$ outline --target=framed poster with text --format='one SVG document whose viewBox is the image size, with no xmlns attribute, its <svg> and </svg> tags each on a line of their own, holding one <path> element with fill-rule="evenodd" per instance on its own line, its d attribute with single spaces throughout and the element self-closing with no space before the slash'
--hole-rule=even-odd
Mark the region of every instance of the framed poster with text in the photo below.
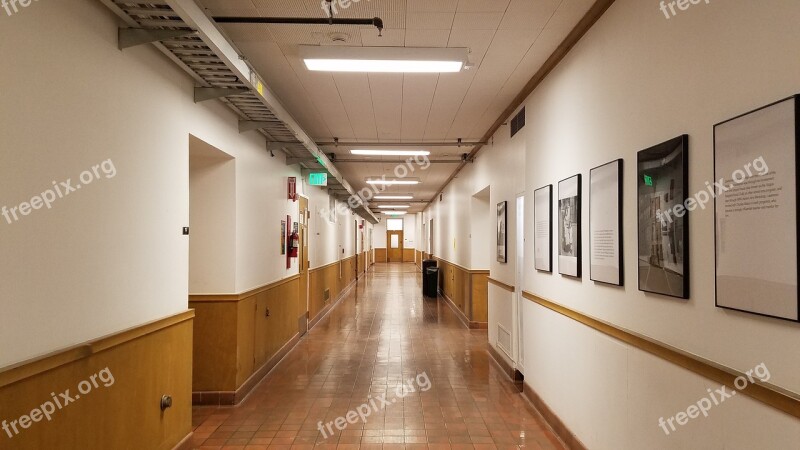
<svg viewBox="0 0 800 450">
<path fill-rule="evenodd" d="M 797 95 L 715 125 L 714 130 L 714 180 L 720 180 L 712 187 L 718 191 L 715 201 L 716 306 L 724 308 L 793 321 L 800 321 L 800 303 L 798 295 L 798 226 L 797 165 L 799 121 Z"/>
<path fill-rule="evenodd" d="M 622 204 L 623 159 L 619 159 L 590 170 L 589 219 L 590 257 L 590 280 L 620 286 L 624 286 L 623 239 Z"/>
<path fill-rule="evenodd" d="M 552 272 L 553 239 L 552 238 L 552 205 L 553 201 L 552 190 L 552 185 L 548 185 L 534 191 L 534 248 L 535 270 L 545 272 Z"/>
</svg>

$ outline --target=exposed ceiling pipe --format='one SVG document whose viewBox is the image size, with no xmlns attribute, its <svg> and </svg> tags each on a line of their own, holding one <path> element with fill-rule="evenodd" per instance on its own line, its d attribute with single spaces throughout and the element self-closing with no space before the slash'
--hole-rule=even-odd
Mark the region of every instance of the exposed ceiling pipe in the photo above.
<svg viewBox="0 0 800 450">
<path fill-rule="evenodd" d="M 488 141 L 473 141 L 469 142 L 465 141 L 457 142 L 459 141 L 448 142 L 444 141 L 434 142 L 351 142 L 333 141 L 331 142 L 317 142 L 317 146 L 330 146 L 353 147 L 406 147 L 410 146 L 417 147 L 460 147 L 462 146 L 469 147 L 481 145 L 487 145 Z"/>
<path fill-rule="evenodd" d="M 320 25 L 368 25 L 375 26 L 379 32 L 380 37 L 385 26 L 382 19 L 377 17 L 369 19 L 343 18 L 311 18 L 289 17 L 267 17 L 245 16 L 216 16 L 212 19 L 218 23 L 253 24 L 297 24 Z"/>
</svg>

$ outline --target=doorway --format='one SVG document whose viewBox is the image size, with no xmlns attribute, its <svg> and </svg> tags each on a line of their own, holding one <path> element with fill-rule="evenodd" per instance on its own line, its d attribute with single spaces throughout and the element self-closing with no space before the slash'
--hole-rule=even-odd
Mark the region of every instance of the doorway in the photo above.
<svg viewBox="0 0 800 450">
<path fill-rule="evenodd" d="M 403 231 L 387 231 L 387 242 L 388 246 L 387 257 L 387 262 L 403 262 Z"/>
<path fill-rule="evenodd" d="M 434 219 L 430 219 L 429 223 L 428 232 L 429 241 L 428 244 L 429 248 L 428 249 L 428 258 L 433 259 L 435 251 L 434 250 Z"/>
<path fill-rule="evenodd" d="M 309 234 L 308 229 L 310 214 L 308 210 L 308 198 L 300 196 L 299 201 L 299 237 L 300 243 L 298 259 L 300 288 L 298 301 L 301 314 L 298 320 L 299 333 L 302 337 L 308 330 L 309 312 L 308 284 L 309 280 L 309 251 L 308 238 Z"/>
<path fill-rule="evenodd" d="M 359 229 L 358 220 L 354 220 L 354 241 L 353 239 L 355 262 L 354 266 L 355 268 L 355 274 L 354 274 L 356 281 L 359 277 L 359 262 L 360 258 L 359 247 Z"/>
<path fill-rule="evenodd" d="M 524 218 L 525 198 L 524 194 L 519 194 L 516 199 L 516 223 L 515 244 L 516 248 L 515 261 L 515 298 L 513 303 L 514 331 L 513 329 L 515 348 L 512 352 L 516 362 L 517 370 L 524 375 L 524 368 L 523 351 L 524 339 L 522 335 L 522 330 L 524 330 L 522 313 L 525 300 L 522 295 L 524 284 L 524 249 L 525 245 L 524 232 L 525 223 Z"/>
</svg>

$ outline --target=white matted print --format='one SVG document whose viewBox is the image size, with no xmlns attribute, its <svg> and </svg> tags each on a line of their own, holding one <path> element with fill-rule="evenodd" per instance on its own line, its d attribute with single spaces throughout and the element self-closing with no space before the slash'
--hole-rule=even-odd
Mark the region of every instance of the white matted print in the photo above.
<svg viewBox="0 0 800 450">
<path fill-rule="evenodd" d="M 579 174 L 559 182 L 558 189 L 558 249 L 559 273 L 568 276 L 581 277 L 581 175 Z"/>
<path fill-rule="evenodd" d="M 497 233 L 496 239 L 497 245 L 497 261 L 503 263 L 507 263 L 507 201 L 504 201 L 497 204 L 497 221 L 496 225 Z"/>
<path fill-rule="evenodd" d="M 552 189 L 553 185 L 548 185 L 534 191 L 534 250 L 535 270 L 545 272 L 552 272 L 553 239 L 552 238 L 552 207 L 553 200 Z"/>
<path fill-rule="evenodd" d="M 590 252 L 590 278 L 594 281 L 620 286 L 624 285 L 623 275 L 622 206 L 622 184 L 623 160 L 619 159 L 590 170 L 589 222 Z"/>
</svg>

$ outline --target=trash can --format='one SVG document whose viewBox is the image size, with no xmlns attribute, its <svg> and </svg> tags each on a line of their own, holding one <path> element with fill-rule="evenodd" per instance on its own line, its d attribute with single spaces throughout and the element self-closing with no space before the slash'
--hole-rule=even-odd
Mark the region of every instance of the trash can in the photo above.
<svg viewBox="0 0 800 450">
<path fill-rule="evenodd" d="M 423 277 L 423 296 L 428 297 L 434 298 L 438 297 L 439 271 L 439 267 L 428 267 L 424 276 Z"/>
<path fill-rule="evenodd" d="M 437 265 L 437 261 L 432 259 L 422 260 L 422 266 L 421 266 L 423 277 L 426 273 L 427 268 L 432 267 L 436 267 Z"/>
</svg>

